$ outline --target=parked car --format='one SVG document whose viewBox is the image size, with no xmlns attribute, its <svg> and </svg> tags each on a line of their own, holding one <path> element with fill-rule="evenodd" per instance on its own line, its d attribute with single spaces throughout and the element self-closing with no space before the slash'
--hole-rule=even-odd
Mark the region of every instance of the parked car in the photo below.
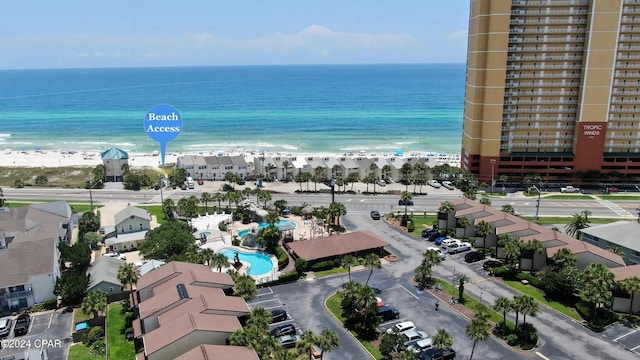
<svg viewBox="0 0 640 360">
<path fill-rule="evenodd" d="M 428 185 L 433 187 L 436 188 L 440 188 L 441 186 L 441 184 L 436 180 L 428 180 L 427 183 Z"/>
<path fill-rule="evenodd" d="M 427 333 L 423 331 L 409 330 L 410 331 L 406 331 L 402 334 L 402 338 L 404 342 L 404 345 L 407 345 L 412 342 L 424 339 L 428 339 L 429 337 Z"/>
<path fill-rule="evenodd" d="M 424 238 L 428 238 L 432 235 L 434 234 L 438 234 L 439 233 L 437 229 L 424 229 L 421 234 L 422 237 Z"/>
<path fill-rule="evenodd" d="M 385 180 L 378 180 L 377 183 L 378 186 L 382 186 L 382 187 L 386 186 L 386 184 Z"/>
<path fill-rule="evenodd" d="M 238 180 L 237 184 L 240 185 L 245 185 L 246 182 L 244 178 L 242 178 Z"/>
<path fill-rule="evenodd" d="M 473 252 L 466 253 L 464 258 L 465 262 L 471 263 L 474 262 L 485 259 L 484 258 L 484 254 L 483 256 L 482 252 L 476 251 L 471 251 Z"/>
<path fill-rule="evenodd" d="M 418 360 L 450 360 L 455 359 L 456 353 L 452 350 L 443 350 L 435 348 L 429 348 L 424 351 L 418 355 Z"/>
<path fill-rule="evenodd" d="M 472 245 L 470 243 L 466 242 L 461 242 L 463 243 L 454 243 L 450 245 L 446 248 L 448 253 L 451 254 L 455 254 L 467 251 L 469 251 L 472 249 Z"/>
<path fill-rule="evenodd" d="M 370 214 L 372 219 L 377 220 L 379 220 L 381 216 L 380 215 L 379 211 L 375 210 L 372 210 Z"/>
<path fill-rule="evenodd" d="M 440 256 L 440 257 L 443 261 L 446 257 L 446 253 L 440 248 L 431 246 L 427 248 L 426 251 L 433 251 L 437 252 Z"/>
<path fill-rule="evenodd" d="M 387 330 L 387 333 L 392 334 L 390 333 L 396 332 L 400 334 L 401 334 L 407 331 L 415 329 L 415 326 L 413 322 L 409 321 L 405 321 L 396 324 L 392 327 Z"/>
<path fill-rule="evenodd" d="M 284 321 L 288 319 L 288 316 L 286 311 L 282 309 L 278 309 L 274 310 L 271 310 L 272 318 L 272 323 L 275 323 Z"/>
<path fill-rule="evenodd" d="M 126 260 L 126 256 L 117 252 L 109 252 L 102 255 L 103 256 L 108 257 L 112 257 L 121 259 L 122 260 Z"/>
<path fill-rule="evenodd" d="M 398 319 L 400 316 L 398 309 L 392 306 L 385 305 L 385 306 L 378 307 L 378 315 L 382 320 L 383 322 Z"/>
<path fill-rule="evenodd" d="M 295 335 L 286 335 L 284 336 L 278 337 L 277 341 L 280 346 L 287 348 L 291 348 L 295 347 L 297 342 L 298 342 L 298 337 Z"/>
<path fill-rule="evenodd" d="M 455 189 L 455 187 L 452 182 L 448 181 L 443 181 L 442 184 L 442 186 L 446 188 L 446 189 L 453 190 Z"/>
<path fill-rule="evenodd" d="M 615 187 L 607 187 L 602 190 L 602 193 L 606 194 L 613 193 L 617 193 L 619 192 L 619 188 Z"/>
<path fill-rule="evenodd" d="M 429 236 L 428 240 L 431 241 L 435 241 L 437 238 L 444 237 L 446 238 L 446 234 L 442 233 L 438 231 L 439 232 L 435 232 L 430 235 Z"/>
<path fill-rule="evenodd" d="M 15 323 L 14 330 L 14 336 L 17 336 L 26 335 L 28 331 L 29 327 L 31 321 L 30 316 L 28 313 L 23 313 L 18 316 Z"/>
<path fill-rule="evenodd" d="M 279 337 L 287 335 L 293 335 L 297 334 L 297 331 L 294 325 L 290 324 L 284 324 L 286 325 L 281 325 L 276 327 L 270 331 L 270 335 L 274 337 Z"/>
<path fill-rule="evenodd" d="M 450 237 L 443 235 L 442 236 L 435 238 L 434 241 L 435 245 L 440 246 L 441 246 L 444 241 L 450 239 Z"/>
<path fill-rule="evenodd" d="M 430 338 L 425 338 L 427 339 L 422 339 L 415 342 L 411 343 L 407 346 L 407 349 L 415 353 L 421 353 L 428 349 L 432 348 L 433 342 L 434 341 Z"/>
<path fill-rule="evenodd" d="M 181 190 L 182 189 L 183 190 L 187 190 L 187 184 L 183 183 L 180 185 Z"/>
<path fill-rule="evenodd" d="M 200 179 L 197 180 L 198 185 L 202 185 L 204 184 L 204 180 L 200 178 Z"/>
<path fill-rule="evenodd" d="M 0 318 L 0 338 L 7 337 L 9 334 L 11 329 L 12 323 L 12 319 L 9 317 L 3 317 L 5 318 Z"/>
<path fill-rule="evenodd" d="M 457 239 L 451 238 L 447 238 L 447 239 L 442 240 L 440 246 L 446 251 L 447 248 L 452 244 L 457 244 L 461 243 L 461 241 Z M 438 245 L 437 243 L 436 245 Z"/>
<path fill-rule="evenodd" d="M 488 270 L 494 268 L 503 266 L 503 263 L 500 261 L 491 259 L 486 261 L 483 264 L 483 268 L 484 270 Z"/>
<path fill-rule="evenodd" d="M 398 201 L 398 205 L 405 206 L 413 206 L 414 204 L 413 200 L 405 200 L 401 199 Z"/>
</svg>

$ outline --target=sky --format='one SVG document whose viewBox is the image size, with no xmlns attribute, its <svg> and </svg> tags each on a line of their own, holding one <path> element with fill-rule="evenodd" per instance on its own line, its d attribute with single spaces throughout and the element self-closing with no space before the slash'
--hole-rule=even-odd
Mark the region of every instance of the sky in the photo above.
<svg viewBox="0 0 640 360">
<path fill-rule="evenodd" d="M 163 66 L 271 65 L 311 64 L 408 63 L 462 63 L 466 61 L 469 0 L 239 0 L 227 1 L 213 0 L 155 1 L 119 0 L 102 1 L 90 0 L 27 0 L 4 2 L 0 16 L 0 69 L 128 67 Z"/>
</svg>

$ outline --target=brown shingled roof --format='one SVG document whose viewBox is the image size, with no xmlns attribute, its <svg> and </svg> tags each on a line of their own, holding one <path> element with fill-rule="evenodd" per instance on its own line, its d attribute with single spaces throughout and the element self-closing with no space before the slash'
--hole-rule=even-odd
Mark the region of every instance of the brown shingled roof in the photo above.
<svg viewBox="0 0 640 360">
<path fill-rule="evenodd" d="M 187 301 L 159 316 L 159 322 L 161 326 L 166 323 L 170 323 L 185 313 L 198 313 L 224 315 L 237 316 L 242 316 L 250 314 L 250 310 L 243 298 L 234 296 L 226 296 L 223 294 L 215 294 L 205 293 L 194 296 Z"/>
<path fill-rule="evenodd" d="M 311 261 L 368 250 L 380 248 L 390 244 L 370 231 L 359 231 L 350 233 L 326 237 L 288 243 L 287 245 L 297 256 L 306 260 Z"/>
<path fill-rule="evenodd" d="M 172 343 L 196 331 L 226 333 L 230 334 L 242 328 L 240 323 L 236 317 L 232 316 L 201 314 L 197 313 L 187 313 L 169 323 L 164 324 L 155 330 L 146 334 L 143 338 L 145 351 L 147 356 L 161 349 L 166 346 L 171 346 Z"/>
<path fill-rule="evenodd" d="M 229 274 L 210 271 L 212 270 L 205 265 L 173 261 L 159 267 L 140 277 L 136 284 L 137 290 L 142 290 L 148 287 L 153 287 L 158 286 L 172 278 L 179 276 L 182 274 L 187 274 L 191 277 L 191 281 L 183 283 L 206 282 L 224 285 L 221 287 L 231 287 L 235 285 Z"/>
<path fill-rule="evenodd" d="M 610 269 L 615 276 L 615 280 L 619 282 L 624 280 L 627 278 L 634 276 L 640 277 L 640 264 L 636 265 L 634 265 L 623 267 L 612 268 Z"/>
<path fill-rule="evenodd" d="M 236 346 L 206 345 L 201 345 L 196 347 L 176 358 L 176 360 L 252 360 L 260 360 L 255 351 L 246 347 Z"/>
</svg>

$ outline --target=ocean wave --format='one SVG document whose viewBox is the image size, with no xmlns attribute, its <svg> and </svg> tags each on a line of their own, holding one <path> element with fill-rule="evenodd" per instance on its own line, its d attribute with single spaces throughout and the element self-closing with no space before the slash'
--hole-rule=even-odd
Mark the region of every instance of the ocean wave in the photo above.
<svg viewBox="0 0 640 360">
<path fill-rule="evenodd" d="M 0 139 L 5 139 L 9 137 L 11 137 L 12 134 L 8 133 L 7 134 L 1 133 L 0 134 Z"/>
</svg>

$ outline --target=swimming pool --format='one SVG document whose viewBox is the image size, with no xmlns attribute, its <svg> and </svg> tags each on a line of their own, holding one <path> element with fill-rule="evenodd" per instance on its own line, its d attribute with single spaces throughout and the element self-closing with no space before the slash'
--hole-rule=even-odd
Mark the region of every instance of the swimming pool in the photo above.
<svg viewBox="0 0 640 360">
<path fill-rule="evenodd" d="M 228 248 L 219 250 L 218 252 L 223 254 L 231 261 L 233 261 L 236 253 L 238 253 L 238 256 L 241 262 L 246 262 L 250 264 L 247 274 L 253 276 L 257 276 L 266 274 L 272 271 L 274 265 L 270 257 L 262 253 L 248 253 Z"/>
<path fill-rule="evenodd" d="M 285 226 L 289 226 L 293 228 L 297 227 L 296 223 L 289 220 L 281 220 L 276 223 L 277 228 L 281 228 Z M 245 236 L 249 231 L 249 229 L 245 229 L 247 230 L 242 230 L 238 232 L 238 236 L 242 238 L 246 237 Z M 269 223 L 263 222 L 258 224 L 258 230 L 265 228 L 269 225 L 267 224 Z"/>
</svg>

